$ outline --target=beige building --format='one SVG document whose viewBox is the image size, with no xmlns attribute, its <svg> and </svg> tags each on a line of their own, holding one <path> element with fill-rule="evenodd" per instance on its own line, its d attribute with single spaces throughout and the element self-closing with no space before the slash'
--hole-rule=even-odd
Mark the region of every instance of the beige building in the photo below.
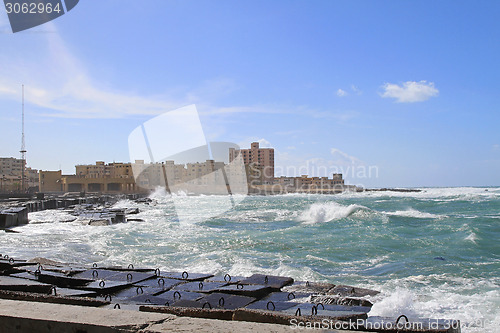
<svg viewBox="0 0 500 333">
<path fill-rule="evenodd" d="M 243 161 L 245 165 L 252 165 L 252 170 L 257 170 L 261 173 L 261 177 L 262 184 L 272 184 L 274 179 L 274 148 L 260 148 L 259 143 L 257 142 L 253 142 L 250 149 L 239 149 L 239 150 L 232 148 L 229 149 L 229 162 L 232 162 L 237 156 L 241 154 Z"/>
<path fill-rule="evenodd" d="M 49 192 L 62 192 L 62 174 L 61 170 L 57 171 L 42 171 L 42 169 L 39 173 L 39 191 L 44 193 Z"/>
<path fill-rule="evenodd" d="M 226 165 L 222 162 L 216 162 L 212 160 L 208 160 L 202 163 L 175 164 L 173 160 L 160 163 L 153 163 L 147 164 L 140 160 L 136 160 L 135 163 L 127 163 L 115 162 L 106 164 L 100 160 L 92 165 L 76 165 L 76 175 L 62 175 L 60 171 L 40 171 L 40 192 L 88 192 L 111 193 L 134 193 L 150 191 L 160 187 L 176 191 L 180 190 L 188 192 L 204 191 L 208 193 L 213 190 L 217 193 L 227 193 L 227 186 L 226 177 L 221 170 Z"/>
<path fill-rule="evenodd" d="M 299 177 L 283 177 L 275 178 L 273 184 L 280 187 L 283 192 L 312 192 L 316 191 L 323 192 L 338 192 L 342 191 L 347 188 L 344 184 L 344 181 L 341 174 L 333 174 L 332 178 L 324 177 L 310 177 L 306 175 L 303 175 Z M 273 189 L 276 191 L 276 187 Z"/>
<path fill-rule="evenodd" d="M 5 158 L 0 158 L 0 192 L 22 191 L 22 174 L 23 166 L 25 171 L 24 178 L 24 191 L 35 188 L 39 185 L 38 182 L 38 170 L 27 167 L 24 160 L 11 157 Z"/>
<path fill-rule="evenodd" d="M 0 173 L 1 175 L 10 176 L 20 176 L 22 173 L 22 169 L 25 165 L 25 161 L 20 159 L 12 158 L 14 157 L 10 157 L 8 158 L 0 158 Z"/>
</svg>

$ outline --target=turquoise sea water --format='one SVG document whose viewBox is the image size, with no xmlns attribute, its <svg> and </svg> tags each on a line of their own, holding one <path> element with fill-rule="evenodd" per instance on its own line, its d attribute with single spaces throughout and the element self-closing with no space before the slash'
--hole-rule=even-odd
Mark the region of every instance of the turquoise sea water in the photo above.
<svg viewBox="0 0 500 333">
<path fill-rule="evenodd" d="M 326 281 L 372 288 L 382 291 L 376 298 L 370 315 L 422 317 L 462 320 L 463 332 L 500 332 L 500 188 L 429 188 L 417 193 L 380 192 L 348 193 L 337 195 L 289 195 L 245 198 L 236 208 L 225 213 L 199 222 L 178 221 L 172 201 L 159 191 L 153 195 L 155 205 L 138 204 L 128 201 L 118 202 L 118 207 L 139 207 L 141 212 L 137 217 L 146 221 L 101 227 L 84 226 L 82 221 L 66 222 L 68 214 L 59 210 L 30 213 L 30 224 L 17 229 L 19 234 L 0 234 L 0 249 L 12 257 L 28 258 L 38 256 L 61 261 L 88 264 L 95 262 L 113 264 L 158 267 L 164 270 L 185 270 L 218 274 L 245 275 L 261 273 L 291 276 L 297 280 Z M 224 201 L 223 197 L 181 197 L 176 198 L 192 209 L 193 221 L 199 220 Z"/>
</svg>

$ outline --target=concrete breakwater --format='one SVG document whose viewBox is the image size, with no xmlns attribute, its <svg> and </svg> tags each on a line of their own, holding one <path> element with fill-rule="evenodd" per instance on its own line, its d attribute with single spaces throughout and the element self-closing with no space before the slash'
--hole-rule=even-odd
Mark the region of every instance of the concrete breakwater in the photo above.
<svg viewBox="0 0 500 333">
<path fill-rule="evenodd" d="M 101 196 L 77 197 L 58 197 L 45 199 L 21 201 L 17 200 L 0 203 L 0 229 L 8 230 L 10 228 L 22 225 L 29 223 L 28 217 L 28 213 L 46 210 L 57 209 L 68 209 L 73 216 L 88 220 L 89 225 L 102 225 L 126 222 L 125 215 L 138 213 L 138 210 L 116 209 L 111 209 L 110 206 L 122 198 L 126 198 L 141 201 L 149 200 L 139 195 L 119 195 L 115 196 L 109 195 L 103 195 Z"/>
<path fill-rule="evenodd" d="M 126 267 L 111 267 L 94 264 L 90 267 L 65 264 L 39 258 L 27 261 L 2 254 L 0 261 L 0 299 L 76 305 L 92 308 L 112 309 L 116 311 L 126 311 L 153 312 L 184 317 L 192 317 L 224 320 L 282 324 L 295 328 L 313 327 L 326 329 L 383 332 L 460 332 L 460 321 L 415 318 L 407 317 L 404 313 L 394 318 L 370 317 L 373 296 L 377 295 L 378 291 L 352 286 L 338 284 L 297 281 L 289 277 L 254 274 L 246 277 L 225 275 L 217 276 L 210 274 L 191 272 L 172 272 L 149 268 L 138 268 L 131 264 Z"/>
</svg>

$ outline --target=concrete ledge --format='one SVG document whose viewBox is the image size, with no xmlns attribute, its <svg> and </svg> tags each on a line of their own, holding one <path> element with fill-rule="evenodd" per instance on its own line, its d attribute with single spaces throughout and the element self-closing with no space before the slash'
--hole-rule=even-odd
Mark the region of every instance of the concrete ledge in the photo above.
<svg viewBox="0 0 500 333">
<path fill-rule="evenodd" d="M 123 310 L 116 310 L 68 305 L 6 300 L 0 300 L 0 332 L 36 333 L 99 333 L 122 332 L 141 332 L 145 333 L 168 332 L 221 332 L 225 333 L 242 332 L 274 332 L 278 333 L 295 331 L 289 326 L 270 324 L 228 321 L 183 317 L 178 317 L 170 314 L 142 312 Z"/>
</svg>

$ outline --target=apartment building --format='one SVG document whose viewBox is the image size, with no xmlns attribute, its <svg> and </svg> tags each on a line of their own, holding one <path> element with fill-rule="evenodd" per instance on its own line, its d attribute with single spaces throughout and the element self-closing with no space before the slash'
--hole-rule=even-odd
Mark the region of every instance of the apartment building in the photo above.
<svg viewBox="0 0 500 333">
<path fill-rule="evenodd" d="M 252 170 L 258 170 L 258 173 L 260 173 L 260 181 L 264 184 L 272 184 L 274 179 L 274 148 L 260 148 L 259 142 L 252 142 L 250 149 L 239 149 L 229 148 L 229 162 L 232 162 L 237 156 L 241 154 L 243 161 L 246 166 L 252 166 Z"/>
</svg>

